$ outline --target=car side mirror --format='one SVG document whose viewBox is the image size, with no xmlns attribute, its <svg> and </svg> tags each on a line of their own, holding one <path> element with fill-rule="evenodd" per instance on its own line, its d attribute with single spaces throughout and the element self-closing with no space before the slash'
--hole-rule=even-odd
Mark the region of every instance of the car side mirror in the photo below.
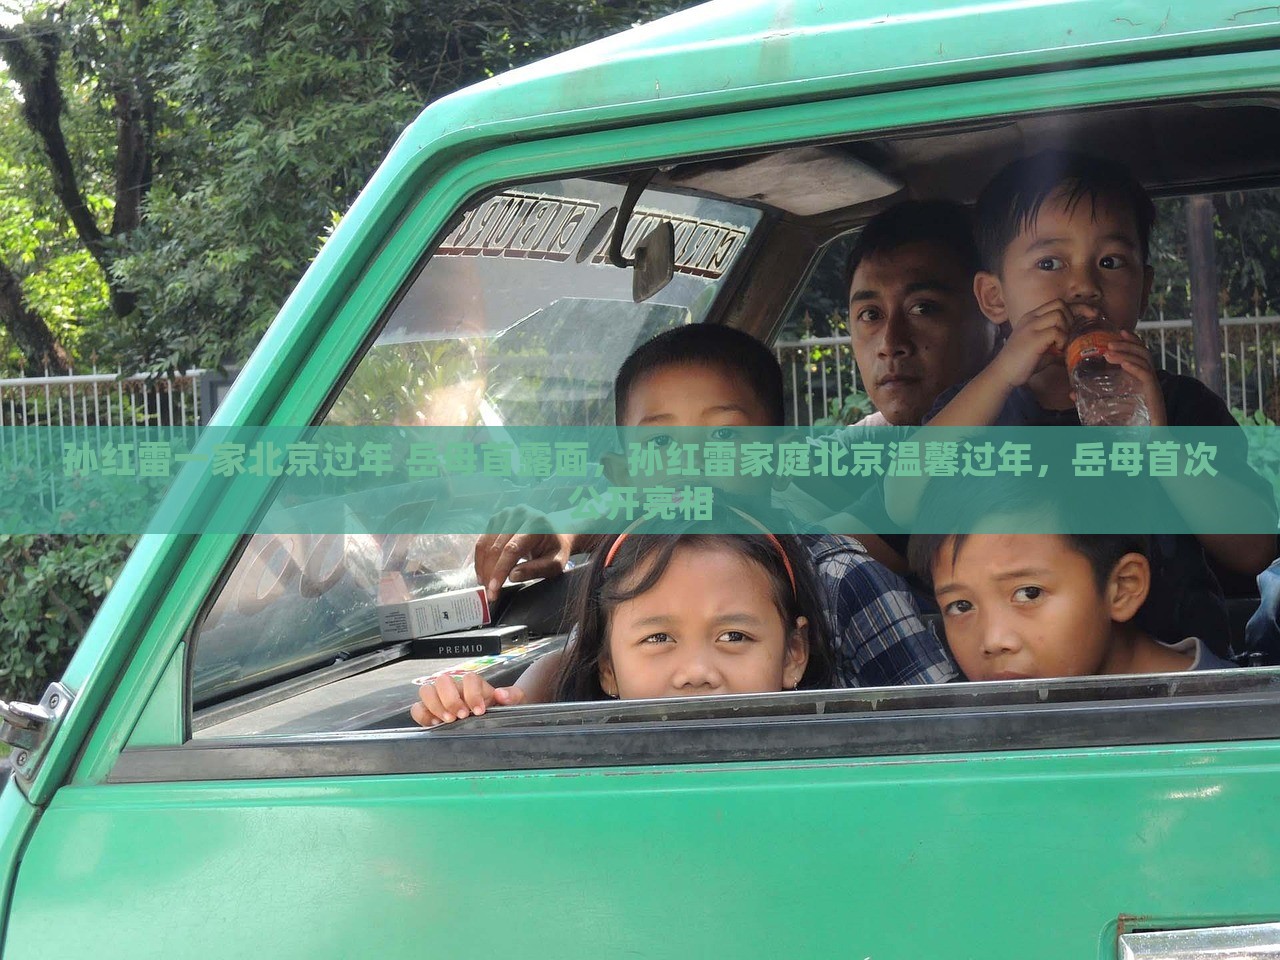
<svg viewBox="0 0 1280 960">
<path fill-rule="evenodd" d="M 674 276 L 674 225 L 669 221 L 663 221 L 651 230 L 636 245 L 633 258 L 626 257 L 623 252 L 626 233 L 639 198 L 657 171 L 652 169 L 638 172 L 629 182 L 613 226 L 607 261 L 618 267 L 633 268 L 633 300 L 637 303 L 647 300 L 665 287 Z"/>
<path fill-rule="evenodd" d="M 632 284 L 633 300 L 637 303 L 643 302 L 656 294 L 668 285 L 674 276 L 674 228 L 672 222 L 664 220 L 655 227 L 640 241 L 635 250 Z"/>
</svg>

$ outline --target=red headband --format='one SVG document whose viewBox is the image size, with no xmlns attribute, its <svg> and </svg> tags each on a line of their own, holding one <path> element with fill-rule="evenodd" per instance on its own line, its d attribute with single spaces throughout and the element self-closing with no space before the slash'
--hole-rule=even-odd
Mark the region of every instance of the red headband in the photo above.
<svg viewBox="0 0 1280 960">
<path fill-rule="evenodd" d="M 730 509 L 759 530 L 762 535 L 772 544 L 777 551 L 781 559 L 793 591 L 793 596 L 797 595 L 796 582 L 792 565 L 781 543 L 774 534 L 770 532 L 756 519 L 732 506 Z M 603 566 L 606 570 L 614 560 L 619 548 L 623 542 L 646 518 L 641 518 L 633 523 L 615 539 L 605 557 Z"/>
</svg>

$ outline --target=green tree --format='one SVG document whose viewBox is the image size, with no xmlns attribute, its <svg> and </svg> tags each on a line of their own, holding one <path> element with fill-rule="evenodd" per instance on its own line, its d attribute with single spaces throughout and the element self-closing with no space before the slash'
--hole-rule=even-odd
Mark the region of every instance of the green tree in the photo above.
<svg viewBox="0 0 1280 960">
<path fill-rule="evenodd" d="M 108 4 L 86 0 L 70 0 L 61 4 L 42 4 L 28 11 L 22 23 L 0 27 L 0 57 L 6 67 L 9 91 L 27 142 L 14 142 L 5 173 L 35 187 L 28 194 L 50 228 L 50 249 L 15 257 L 7 242 L 0 266 L 0 317 L 13 342 L 27 359 L 58 369 L 68 362 L 66 350 L 39 304 L 41 283 L 33 277 L 54 263 L 65 268 L 66 242 L 71 235 L 96 267 L 110 313 L 125 318 L 134 312 L 137 300 L 115 273 L 116 242 L 137 227 L 152 174 L 152 142 L 155 100 L 143 66 L 145 52 L 140 40 L 151 15 L 147 0 L 129 0 Z M 80 285 L 81 296 L 102 291 Z M 10 240 L 12 229 L 0 231 Z M 62 300 L 76 301 L 70 292 Z"/>
<path fill-rule="evenodd" d="M 408 0 L 39 0 L 27 5 L 22 24 L 0 28 L 0 57 L 10 83 L 0 95 L 0 108 L 23 121 L 0 137 L 0 167 L 11 193 L 40 200 L 36 212 L 0 204 L 0 325 L 27 361 L 61 367 L 73 352 L 102 351 L 133 369 L 164 369 L 241 357 L 252 347 L 336 219 L 346 209 L 396 135 L 428 101 L 476 80 L 691 4 L 606 0 L 538 0 L 520 5 L 494 0 L 442 0 L 428 5 Z M 76 247 L 82 252 L 77 285 L 59 286 Z M 86 333 L 69 327 L 62 317 L 74 311 Z M 96 266 L 93 282 L 83 280 L 85 262 Z M 24 225 L 48 223 L 35 237 Z"/>
<path fill-rule="evenodd" d="M 181 52 L 165 70 L 159 87 L 165 97 L 185 106 L 191 121 L 174 136 L 174 152 L 199 160 L 171 169 L 153 188 L 143 226 L 130 237 L 119 271 L 139 297 L 139 317 L 116 336 L 143 367 L 220 363 L 227 353 L 243 357 L 262 333 L 328 231 L 357 194 L 395 137 L 427 102 L 468 83 L 671 9 L 669 4 L 546 1 L 524 4 L 398 0 L 288 3 L 265 0 L 191 0 L 168 12 L 167 28 Z"/>
</svg>

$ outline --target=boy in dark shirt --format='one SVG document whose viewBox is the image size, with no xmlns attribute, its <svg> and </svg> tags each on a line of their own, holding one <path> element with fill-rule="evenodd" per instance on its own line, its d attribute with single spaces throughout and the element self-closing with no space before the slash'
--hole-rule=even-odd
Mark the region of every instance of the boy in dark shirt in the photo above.
<svg viewBox="0 0 1280 960">
<path fill-rule="evenodd" d="M 1201 637 L 1187 637 L 1175 643 L 1161 643 L 1139 627 L 1134 617 L 1147 595 L 1151 574 L 1146 555 L 1146 538 L 1139 535 L 1097 535 L 973 533 L 913 536 L 910 551 L 918 573 L 933 584 L 949 647 L 967 679 L 979 681 L 1149 673 L 1230 668 L 1235 665 L 1213 654 Z"/>
<path fill-rule="evenodd" d="M 937 426 L 1080 425 L 1063 357 L 1074 318 L 1104 316 L 1123 336 L 1109 347 L 1105 358 L 1121 367 L 1139 382 L 1153 426 L 1236 426 L 1224 402 L 1197 380 L 1157 370 L 1148 350 L 1133 331 L 1146 307 L 1154 272 L 1147 261 L 1155 206 L 1135 179 L 1119 164 L 1078 154 L 1048 151 L 1010 164 L 983 191 L 976 210 L 978 240 L 984 268 L 975 278 L 975 296 L 988 319 L 1010 331 L 1008 340 L 987 367 L 967 383 L 943 393 L 924 422 Z M 1275 556 L 1275 534 L 1202 534 L 1195 536 L 1159 536 L 1153 544 L 1153 591 L 1139 621 L 1162 640 L 1181 639 L 1189 628 L 1209 636 L 1227 636 L 1227 619 L 1221 590 L 1204 554 L 1226 569 L 1254 576 Z M 1199 497 L 1234 498 L 1241 510 L 1257 511 L 1259 530 L 1275 530 L 1274 507 L 1264 483 L 1252 474 L 1242 482 L 1219 475 L 1202 490 L 1186 482 L 1164 487 L 1171 510 L 1193 516 Z"/>
</svg>

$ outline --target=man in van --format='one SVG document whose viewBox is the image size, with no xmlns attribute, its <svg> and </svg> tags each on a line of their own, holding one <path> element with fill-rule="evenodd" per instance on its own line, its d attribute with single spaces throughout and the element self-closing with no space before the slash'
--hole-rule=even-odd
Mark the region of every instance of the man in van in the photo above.
<svg viewBox="0 0 1280 960">
<path fill-rule="evenodd" d="M 973 295 L 973 279 L 981 264 L 968 211 L 958 203 L 940 200 L 902 202 L 872 219 L 861 232 L 849 256 L 846 272 L 852 345 L 860 377 L 877 411 L 858 423 L 862 426 L 918 426 L 940 392 L 977 374 L 992 356 L 995 329 L 981 312 Z"/>
<path fill-rule="evenodd" d="M 969 214 L 961 204 L 943 200 L 901 202 L 868 222 L 851 251 L 847 265 L 852 343 L 859 374 L 877 410 L 853 426 L 918 426 L 940 392 L 975 375 L 992 356 L 995 328 L 979 310 L 973 292 L 973 277 L 981 265 Z M 905 536 L 890 534 L 895 528 L 883 510 L 883 488 L 877 483 L 851 505 L 846 484 L 823 477 L 796 478 L 795 485 L 802 493 L 784 501 L 784 505 L 815 518 L 833 512 L 828 529 L 839 530 L 846 524 L 845 511 L 857 519 L 851 523 L 874 557 L 899 573 L 907 573 Z M 559 561 L 543 562 L 523 546 L 531 539 L 520 534 L 515 537 L 485 536 L 477 546 L 477 573 L 498 589 L 520 560 L 540 560 L 525 571 L 526 579 L 557 569 Z M 481 562 L 498 542 L 508 547 L 500 559 Z"/>
<path fill-rule="evenodd" d="M 863 427 L 918 426 L 938 395 L 975 375 L 992 357 L 996 329 L 980 311 L 973 292 L 973 279 L 981 264 L 969 211 L 961 204 L 944 200 L 903 201 L 868 221 L 851 250 L 845 272 L 848 285 L 851 340 L 859 377 L 877 410 L 837 436 L 846 443 L 858 439 Z M 884 512 L 882 483 L 876 481 L 851 504 L 848 486 L 840 479 L 814 477 L 794 479 L 795 486 L 837 515 L 827 518 L 827 529 L 855 531 L 874 558 L 899 573 L 906 574 L 906 539 Z"/>
</svg>

